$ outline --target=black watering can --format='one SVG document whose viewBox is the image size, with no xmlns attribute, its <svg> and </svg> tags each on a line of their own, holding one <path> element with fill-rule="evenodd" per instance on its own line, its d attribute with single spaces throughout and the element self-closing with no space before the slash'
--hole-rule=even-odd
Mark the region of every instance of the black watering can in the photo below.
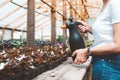
<svg viewBox="0 0 120 80">
<path fill-rule="evenodd" d="M 63 29 L 68 28 L 69 30 L 69 41 L 71 52 L 71 56 L 73 52 L 78 49 L 85 48 L 85 44 L 81 34 L 80 33 L 77 27 L 79 26 L 77 25 L 83 25 L 83 24 L 79 22 L 73 21 L 73 18 L 69 18 L 67 23 L 66 24 L 65 26 L 64 24 L 61 28 Z M 72 57 L 72 58 L 74 62 L 75 56 Z"/>
</svg>

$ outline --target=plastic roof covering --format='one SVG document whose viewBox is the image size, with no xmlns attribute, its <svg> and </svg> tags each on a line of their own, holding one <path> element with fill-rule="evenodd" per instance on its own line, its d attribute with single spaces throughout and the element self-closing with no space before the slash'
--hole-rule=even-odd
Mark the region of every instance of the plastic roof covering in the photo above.
<svg viewBox="0 0 120 80">
<path fill-rule="evenodd" d="M 29 0 L 0 0 L 0 27 L 12 28 L 12 29 L 16 28 L 14 29 L 26 30 L 27 24 L 27 1 Z M 35 11 L 39 13 L 35 13 L 35 36 L 39 37 L 44 35 L 41 34 L 43 34 L 47 36 L 51 36 L 47 34 L 50 34 L 51 18 L 50 7 L 49 7 L 45 4 L 40 1 L 42 0 L 35 0 Z M 61 19 L 63 18 L 58 14 L 57 13 L 57 17 L 60 19 L 57 19 L 57 34 L 62 34 L 62 30 L 60 29 L 60 25 L 62 25 Z M 57 3 L 60 3 L 56 5 L 58 6 L 57 9 L 58 9 L 61 14 L 62 12 L 62 10 L 59 10 L 59 7 L 63 4 L 58 2 L 61 0 L 56 0 Z M 51 1 L 50 3 L 51 0 L 43 0 L 45 1 L 49 4 L 51 5 Z M 19 5 L 21 6 L 24 8 L 22 8 L 18 6 Z M 6 2 L 6 3 L 4 6 L 3 4 Z M 97 0 L 92 0 L 95 1 Z M 14 4 L 19 4 L 17 5 Z M 67 16 L 69 16 L 68 14 Z M 41 4 L 43 5 L 40 5 Z"/>
<path fill-rule="evenodd" d="M 0 7 L 0 12 L 1 14 L 0 19 L 3 19 L 1 20 L 0 21 L 0 25 L 4 27 L 13 28 L 22 29 L 20 30 L 26 29 L 27 23 L 26 25 L 27 19 L 27 10 L 28 9 L 21 8 L 18 6 L 10 2 L 9 3 L 1 8 Z M 27 0 L 21 0 L 23 1 L 19 0 L 13 0 L 13 2 L 19 5 L 22 5 L 26 3 L 27 4 Z M 36 20 L 41 19 L 39 18 L 44 19 L 42 18 L 46 16 L 42 15 L 39 15 L 39 17 L 37 13 L 35 14 L 36 16 Z M 50 20 L 50 14 L 49 16 L 47 12 L 46 15 L 48 15 L 46 19 L 48 19 L 49 18 Z M 1 5 L 4 1 L 5 3 L 5 0 L 1 0 L 0 3 Z M 39 10 L 35 10 L 40 12 L 41 10 L 43 12 L 43 9 L 41 9 Z M 6 15 L 10 15 L 8 17 L 4 18 Z M 24 5 L 25 8 L 28 6 L 26 5 Z M 37 0 L 35 1 L 39 1 L 39 2 L 41 1 Z M 14 10 L 19 9 L 16 11 Z M 37 25 L 39 22 L 36 24 Z M 19 20 L 16 20 L 17 19 Z"/>
<path fill-rule="evenodd" d="M 19 5 L 25 7 L 23 8 L 22 8 L 10 2 L 10 0 L 0 0 L 0 27 L 12 28 L 12 29 L 16 28 L 14 29 L 26 30 L 27 24 L 27 8 L 26 10 L 27 6 L 27 0 L 13 0 L 11 1 Z M 39 30 L 40 31 L 42 27 L 46 26 L 46 28 L 50 27 L 48 28 L 50 28 L 51 20 L 50 21 L 51 17 L 50 19 L 51 15 L 50 17 L 50 11 L 46 12 L 46 8 L 50 8 L 48 6 L 44 4 L 42 5 L 39 5 L 40 0 L 34 0 L 37 2 L 34 2 L 39 4 L 35 4 L 37 8 L 35 8 L 35 12 L 36 11 L 39 13 L 35 13 L 35 23 L 36 21 L 35 26 L 36 27 L 35 30 L 36 34 L 37 32 L 36 37 L 38 33 L 39 34 L 40 34 Z M 46 32 L 50 32 L 50 30 L 51 29 L 47 29 L 48 31 Z M 2 4 L 6 3 L 5 2 L 7 3 L 3 6 L 2 5 Z M 42 7 L 42 8 L 40 8 L 38 7 Z M 41 6 L 45 6 L 43 7 Z M 40 14 L 41 13 L 43 14 Z M 39 36 L 40 38 L 40 35 Z"/>
</svg>

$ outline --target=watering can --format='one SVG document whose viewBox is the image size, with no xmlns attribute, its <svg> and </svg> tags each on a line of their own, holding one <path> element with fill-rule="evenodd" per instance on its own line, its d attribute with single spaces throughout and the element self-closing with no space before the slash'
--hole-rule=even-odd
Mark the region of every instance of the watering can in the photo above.
<svg viewBox="0 0 120 80">
<path fill-rule="evenodd" d="M 85 48 L 85 45 L 82 35 L 81 35 L 79 30 L 78 29 L 78 25 L 84 25 L 82 23 L 74 21 L 73 18 L 69 18 L 67 23 L 66 24 L 61 26 L 62 29 L 68 29 L 69 31 L 69 41 L 71 53 L 71 56 L 73 52 L 78 49 Z M 72 56 L 73 62 L 75 58 L 75 57 L 76 56 Z"/>
</svg>

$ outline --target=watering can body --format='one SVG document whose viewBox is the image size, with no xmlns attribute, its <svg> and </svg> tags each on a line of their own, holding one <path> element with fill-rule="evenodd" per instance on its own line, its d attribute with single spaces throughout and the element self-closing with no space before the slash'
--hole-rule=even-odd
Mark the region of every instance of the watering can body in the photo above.
<svg viewBox="0 0 120 80">
<path fill-rule="evenodd" d="M 85 44 L 82 36 L 79 31 L 77 27 L 79 26 L 77 25 L 84 25 L 82 23 L 74 21 L 73 21 L 71 18 L 67 24 L 66 22 L 66 27 L 68 28 L 69 32 L 69 41 L 71 52 L 71 56 L 73 52 L 78 49 L 85 48 Z M 72 56 L 73 61 L 74 61 L 75 57 L 76 56 Z"/>
</svg>

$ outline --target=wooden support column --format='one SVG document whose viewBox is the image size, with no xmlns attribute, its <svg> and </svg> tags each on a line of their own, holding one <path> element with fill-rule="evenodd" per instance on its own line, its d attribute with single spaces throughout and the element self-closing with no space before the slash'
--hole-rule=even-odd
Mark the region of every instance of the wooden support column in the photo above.
<svg viewBox="0 0 120 80">
<path fill-rule="evenodd" d="M 86 8 L 84 4 L 86 1 L 85 0 L 81 0 L 81 4 L 82 4 L 80 8 L 81 10 L 81 20 L 86 21 L 86 19 L 88 16 L 88 14 Z"/>
<path fill-rule="evenodd" d="M 5 28 L 2 28 L 2 42 L 4 40 L 4 36 Z"/>
<path fill-rule="evenodd" d="M 81 20 L 81 7 L 82 3 L 81 0 L 78 0 L 78 12 L 80 15 L 78 18 L 78 20 Z"/>
<path fill-rule="evenodd" d="M 77 8 L 77 0 L 75 0 L 75 10 L 77 11 L 74 11 L 74 17 L 76 21 L 78 19 Z"/>
<path fill-rule="evenodd" d="M 34 46 L 34 38 L 35 28 L 34 30 L 35 26 L 35 12 L 34 14 L 35 8 L 34 9 L 35 5 L 34 2 L 35 4 L 35 0 L 28 0 L 28 5 L 27 18 L 27 46 L 31 47 Z"/>
<path fill-rule="evenodd" d="M 66 5 L 67 7 L 66 3 L 67 5 L 66 0 L 63 0 L 63 24 L 66 24 L 67 14 L 67 10 Z M 65 44 L 67 37 L 67 30 L 65 28 L 63 31 L 63 41 Z"/>
<path fill-rule="evenodd" d="M 79 4 L 80 10 L 79 8 L 80 13 L 80 17 L 82 21 L 86 21 L 86 17 L 87 19 L 85 10 L 86 9 L 84 3 L 86 2 L 83 0 L 79 0 Z M 88 40 L 88 34 L 86 33 L 81 35 L 83 36 L 85 40 Z"/>
<path fill-rule="evenodd" d="M 83 19 L 84 15 L 83 17 L 84 10 L 83 1 L 81 0 L 79 0 L 79 11 L 81 20 L 83 20 Z"/>
<path fill-rule="evenodd" d="M 73 13 L 72 4 L 72 0 L 70 0 L 70 5 L 71 3 L 70 8 L 70 17 L 74 18 L 73 17 Z"/>
<path fill-rule="evenodd" d="M 43 40 L 43 28 L 41 28 L 41 40 Z"/>
<path fill-rule="evenodd" d="M 14 29 L 10 30 L 12 31 L 11 34 L 11 38 L 13 41 L 13 35 L 15 30 Z"/>
<path fill-rule="evenodd" d="M 2 41 L 3 43 L 4 39 L 5 28 L 2 28 Z M 2 47 L 3 49 L 4 51 L 4 43 Z"/>
<path fill-rule="evenodd" d="M 51 0 L 51 6 L 52 4 L 51 13 L 51 41 L 52 43 L 56 43 L 56 11 L 55 13 L 56 7 L 56 0 Z"/>
</svg>

